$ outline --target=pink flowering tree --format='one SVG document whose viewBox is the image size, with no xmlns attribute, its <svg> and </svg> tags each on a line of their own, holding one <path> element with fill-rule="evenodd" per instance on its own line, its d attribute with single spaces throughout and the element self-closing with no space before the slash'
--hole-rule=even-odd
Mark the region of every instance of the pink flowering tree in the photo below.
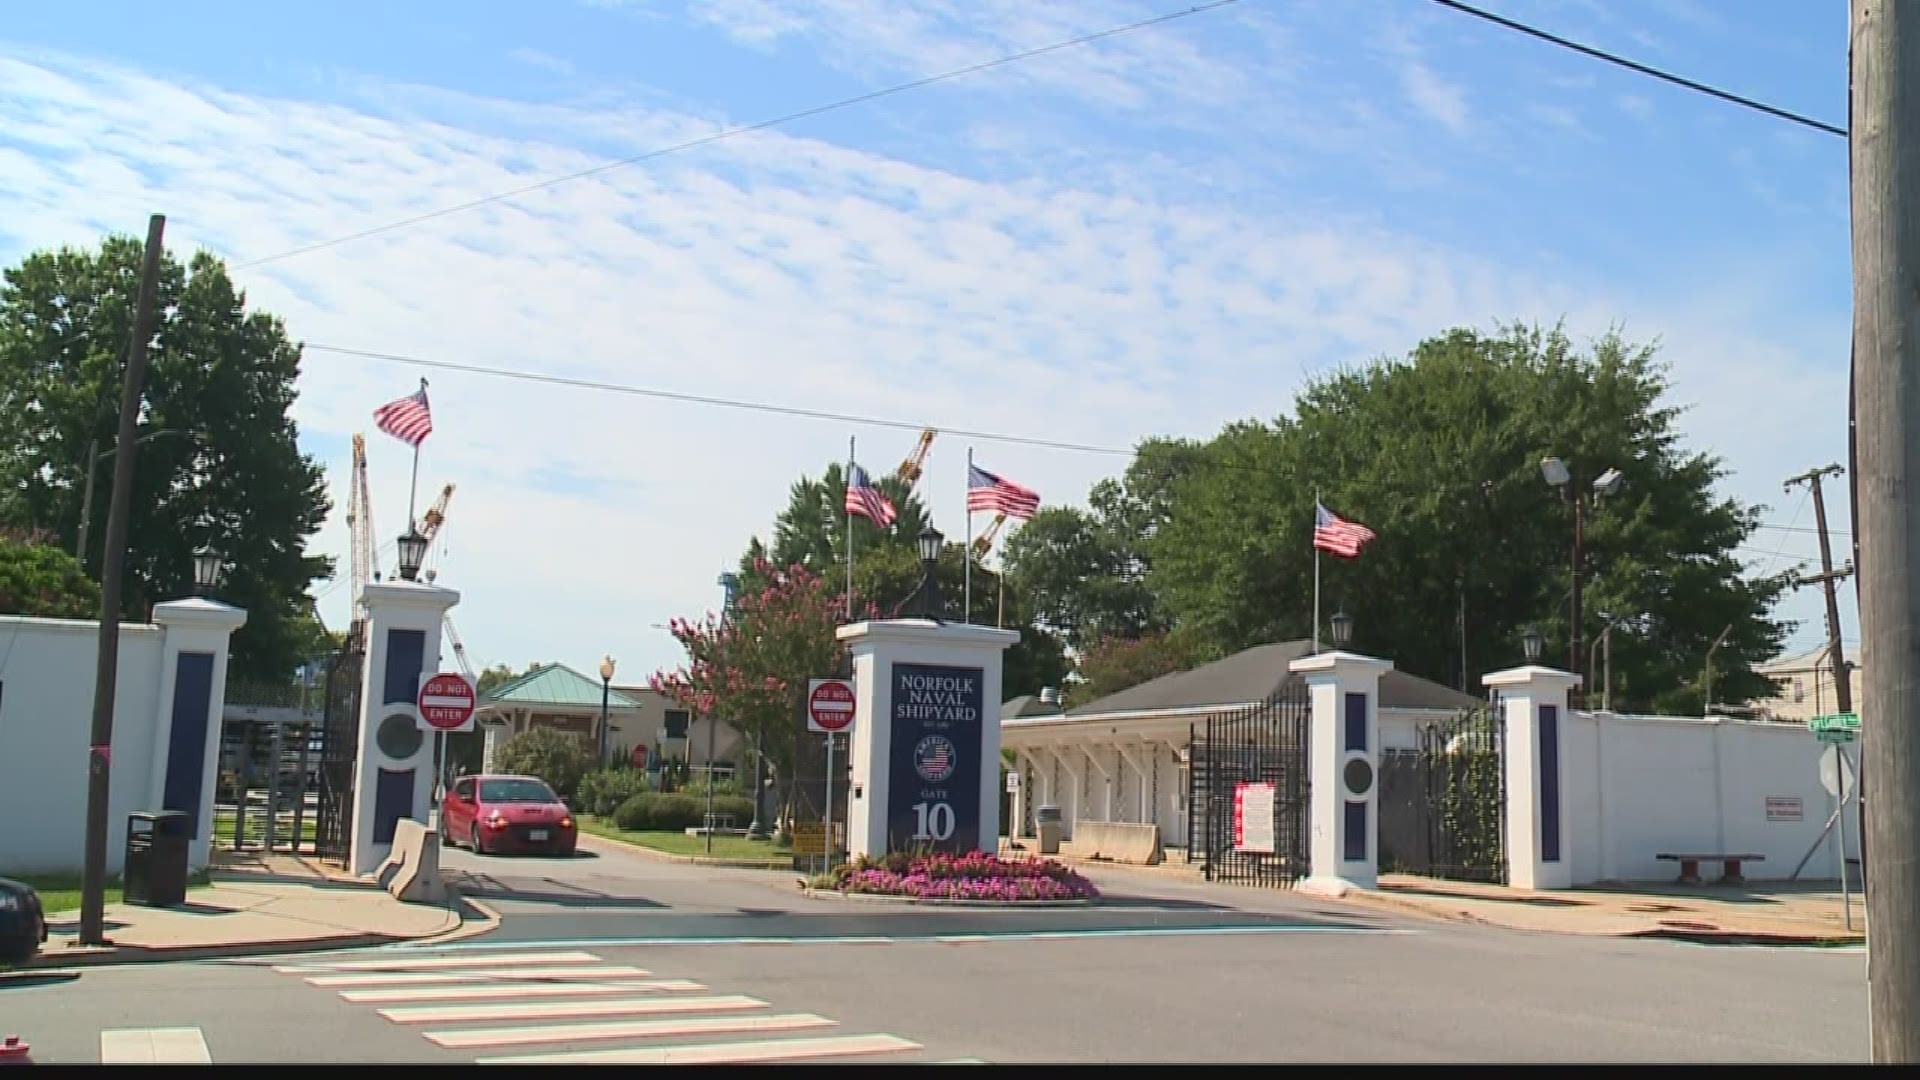
<svg viewBox="0 0 1920 1080">
<path fill-rule="evenodd" d="M 834 632 L 845 620 L 847 598 L 824 578 L 797 564 L 781 570 L 763 561 L 755 563 L 755 578 L 767 584 L 737 596 L 732 616 L 710 613 L 698 621 L 675 617 L 668 628 L 687 650 L 687 662 L 677 669 L 660 671 L 650 678 L 651 687 L 696 715 L 715 716 L 744 732 L 771 770 L 780 795 L 778 807 L 784 820 L 798 766 L 820 752 L 819 739 L 806 733 L 805 698 L 810 678 L 842 674 L 847 657 Z M 856 617 L 875 617 L 873 606 L 864 605 Z"/>
</svg>

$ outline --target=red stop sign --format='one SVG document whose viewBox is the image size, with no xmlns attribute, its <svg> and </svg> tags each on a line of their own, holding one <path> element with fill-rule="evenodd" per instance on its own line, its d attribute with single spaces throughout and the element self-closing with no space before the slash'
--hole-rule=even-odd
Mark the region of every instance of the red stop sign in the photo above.
<svg viewBox="0 0 1920 1080">
<path fill-rule="evenodd" d="M 840 679 L 817 679 L 812 681 L 808 699 L 809 730 L 831 734 L 848 730 L 853 723 L 856 699 L 851 681 Z"/>
<path fill-rule="evenodd" d="M 422 717 L 430 727 L 441 730 L 453 730 L 465 726 L 474 713 L 476 702 L 473 686 L 462 675 L 455 673 L 439 673 L 428 679 L 419 692 L 417 703 Z"/>
</svg>

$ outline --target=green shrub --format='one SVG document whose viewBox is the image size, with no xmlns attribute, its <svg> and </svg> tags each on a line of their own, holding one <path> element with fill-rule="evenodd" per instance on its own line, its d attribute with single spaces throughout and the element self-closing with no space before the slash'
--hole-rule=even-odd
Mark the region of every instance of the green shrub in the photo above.
<svg viewBox="0 0 1920 1080">
<path fill-rule="evenodd" d="M 550 728 L 536 727 L 510 739 L 499 748 L 495 762 L 496 771 L 503 774 L 526 775 L 541 778 L 576 810 L 582 809 L 577 801 L 581 780 L 593 765 L 593 754 L 579 738 Z"/>
<path fill-rule="evenodd" d="M 603 817 L 610 816 L 631 798 L 648 790 L 648 779 L 646 771 L 627 767 L 589 771 L 581 780 L 578 789 L 577 810 Z"/>
<path fill-rule="evenodd" d="M 678 831 L 702 825 L 706 814 L 706 798 L 680 793 L 661 793 L 649 791 L 634 795 L 618 806 L 613 813 L 615 824 L 625 831 L 646 831 L 655 830 Z M 736 797 L 715 797 L 714 812 L 718 815 L 732 815 L 737 825 L 743 827 L 752 819 L 751 801 Z"/>
</svg>

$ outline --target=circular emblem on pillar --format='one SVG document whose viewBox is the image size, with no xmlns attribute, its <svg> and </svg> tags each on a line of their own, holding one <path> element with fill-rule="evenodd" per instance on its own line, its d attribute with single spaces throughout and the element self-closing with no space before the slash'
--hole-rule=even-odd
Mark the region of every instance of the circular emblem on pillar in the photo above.
<svg viewBox="0 0 1920 1080">
<path fill-rule="evenodd" d="M 1363 796 L 1370 791 L 1374 778 L 1374 771 L 1370 762 L 1363 757 L 1355 757 L 1348 760 L 1343 769 L 1343 782 L 1349 793 L 1355 796 Z"/>
<path fill-rule="evenodd" d="M 413 717 L 405 713 L 394 713 L 383 719 L 376 729 L 375 741 L 381 752 L 388 757 L 398 760 L 410 758 L 421 748 L 423 735 Z"/>
<path fill-rule="evenodd" d="M 955 767 L 955 745 L 945 737 L 937 734 L 926 736 L 916 744 L 913 759 L 916 772 L 923 780 L 932 783 L 943 782 L 951 776 Z"/>
</svg>

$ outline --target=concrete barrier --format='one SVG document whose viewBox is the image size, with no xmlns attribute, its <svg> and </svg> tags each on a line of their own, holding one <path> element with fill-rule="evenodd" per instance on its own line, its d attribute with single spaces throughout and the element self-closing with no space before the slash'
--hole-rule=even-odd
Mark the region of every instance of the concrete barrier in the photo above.
<svg viewBox="0 0 1920 1080">
<path fill-rule="evenodd" d="M 1071 841 L 1062 847 L 1066 852 L 1080 859 L 1104 858 L 1117 862 L 1141 865 L 1157 865 L 1163 860 L 1163 848 L 1158 823 L 1107 822 L 1083 819 L 1075 822 Z"/>
<path fill-rule="evenodd" d="M 439 836 L 423 823 L 406 818 L 398 822 L 389 856 L 376 871 L 379 885 L 399 900 L 412 903 L 441 904 L 447 900 L 447 890 L 439 867 Z"/>
</svg>

